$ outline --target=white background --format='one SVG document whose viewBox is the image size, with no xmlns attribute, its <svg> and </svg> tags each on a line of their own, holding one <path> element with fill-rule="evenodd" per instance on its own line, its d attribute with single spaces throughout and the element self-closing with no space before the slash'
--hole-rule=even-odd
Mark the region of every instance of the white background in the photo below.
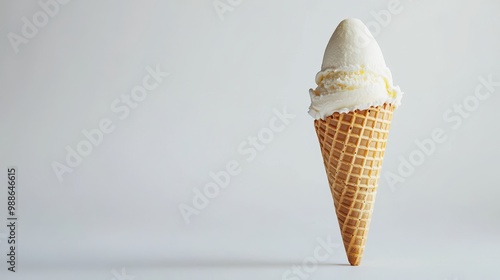
<svg viewBox="0 0 500 280">
<path fill-rule="evenodd" d="M 2 279 L 133 279 L 281 279 L 288 270 L 312 256 L 320 238 L 342 244 L 312 118 L 306 113 L 309 103 L 308 88 L 315 87 L 314 76 L 319 70 L 325 46 L 338 23 L 346 17 L 356 17 L 368 24 L 380 45 L 397 85 L 405 92 L 403 103 L 394 116 L 367 247 L 361 267 L 349 267 L 342 246 L 301 277 L 296 279 L 498 279 L 500 220 L 498 173 L 500 151 L 498 123 L 499 85 L 464 118 L 452 111 L 455 121 L 443 119 L 443 114 L 468 99 L 470 109 L 481 77 L 500 81 L 499 1 L 399 1 L 398 13 L 381 19 L 376 15 L 387 14 L 389 1 L 232 1 L 233 7 L 219 16 L 212 1 L 115 1 L 72 1 L 59 7 L 59 11 L 16 51 L 8 37 L 9 32 L 22 36 L 23 16 L 33 23 L 33 16 L 42 9 L 37 1 L 0 1 L 0 139 L 1 190 L 0 195 L 0 273 Z M 240 163 L 241 172 L 186 225 L 178 206 L 183 203 L 191 206 L 195 188 L 200 190 L 212 180 L 208 173 L 222 171 L 231 159 Z M 60 183 L 52 167 L 53 161 L 65 164 L 66 146 L 74 148 L 85 139 L 81 131 L 96 129 L 103 118 L 109 118 L 115 127 Z M 7 170 L 10 165 L 18 167 L 18 273 L 7 272 L 7 203 Z M 148 75 L 147 66 L 170 73 L 123 121 L 109 106 L 123 94 L 128 95 Z M 269 126 L 275 111 L 284 109 L 295 116 L 252 160 L 237 150 L 240 144 Z M 412 154 L 420 153 L 414 141 L 429 138 L 437 127 L 447 135 L 410 175 L 401 176 L 404 182 L 388 182 L 388 174 L 401 175 L 397 168 Z"/>
</svg>

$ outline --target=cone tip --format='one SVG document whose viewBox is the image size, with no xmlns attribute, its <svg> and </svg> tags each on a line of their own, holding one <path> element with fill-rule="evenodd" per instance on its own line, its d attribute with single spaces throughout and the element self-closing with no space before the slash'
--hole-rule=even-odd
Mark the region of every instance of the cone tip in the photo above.
<svg viewBox="0 0 500 280">
<path fill-rule="evenodd" d="M 361 257 L 360 257 L 356 255 L 357 256 L 348 256 L 348 260 L 351 266 L 359 266 L 361 262 Z"/>
</svg>

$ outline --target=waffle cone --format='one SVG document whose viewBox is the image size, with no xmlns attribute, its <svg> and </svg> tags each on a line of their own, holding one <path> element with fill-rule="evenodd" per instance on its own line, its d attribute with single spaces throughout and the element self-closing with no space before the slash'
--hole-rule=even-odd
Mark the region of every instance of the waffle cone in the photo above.
<svg viewBox="0 0 500 280">
<path fill-rule="evenodd" d="M 384 154 L 394 106 L 388 104 L 341 114 L 335 113 L 324 120 L 315 120 L 315 126 L 330 187 L 347 257 L 351 265 L 359 265 L 364 251 L 373 209 Z"/>
</svg>

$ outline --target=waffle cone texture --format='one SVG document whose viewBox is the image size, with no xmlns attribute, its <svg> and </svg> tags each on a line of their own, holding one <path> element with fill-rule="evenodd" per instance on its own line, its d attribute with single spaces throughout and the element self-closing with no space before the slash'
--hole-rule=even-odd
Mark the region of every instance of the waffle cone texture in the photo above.
<svg viewBox="0 0 500 280">
<path fill-rule="evenodd" d="M 329 183 L 348 261 L 352 265 L 360 265 L 367 238 L 380 174 L 393 112 L 395 107 L 389 104 L 384 105 L 370 108 L 366 110 L 358 110 L 347 113 L 335 113 L 324 120 L 319 119 L 314 122 Z"/>
</svg>

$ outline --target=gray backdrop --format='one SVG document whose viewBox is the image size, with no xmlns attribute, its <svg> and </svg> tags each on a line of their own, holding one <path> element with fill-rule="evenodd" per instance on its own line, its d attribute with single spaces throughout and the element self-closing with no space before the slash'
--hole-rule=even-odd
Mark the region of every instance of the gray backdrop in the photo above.
<svg viewBox="0 0 500 280">
<path fill-rule="evenodd" d="M 498 176 L 499 139 L 500 45 L 499 1 L 365 1 L 244 1 L 240 0 L 172 1 L 39 1 L 0 1 L 0 110 L 1 159 L 0 224 L 1 279 L 435 279 L 498 279 L 498 258 L 500 223 Z M 323 52 L 336 25 L 347 16 L 363 19 L 377 39 L 396 83 L 406 93 L 394 116 L 367 248 L 361 267 L 348 267 L 312 119 L 307 113 L 309 102 L 308 88 L 315 87 L 314 76 L 320 69 Z M 7 168 L 16 166 L 16 274 L 8 271 L 9 236 Z"/>
</svg>

